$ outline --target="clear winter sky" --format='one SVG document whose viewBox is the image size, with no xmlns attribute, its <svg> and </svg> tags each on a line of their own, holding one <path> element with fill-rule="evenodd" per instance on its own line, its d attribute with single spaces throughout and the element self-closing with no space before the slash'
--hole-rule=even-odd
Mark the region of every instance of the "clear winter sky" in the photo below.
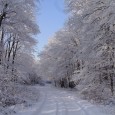
<svg viewBox="0 0 115 115">
<path fill-rule="evenodd" d="M 67 15 L 64 11 L 64 0 L 41 0 L 40 4 L 39 8 L 40 7 L 39 15 L 37 17 L 38 24 L 40 28 L 40 32 L 41 32 L 37 37 L 38 42 L 39 40 L 38 47 L 38 51 L 42 51 L 42 50 L 45 45 L 46 43 L 47 45 L 48 39 L 49 37 L 53 36 L 53 34 L 61 28 L 62 28 L 66 19 Z"/>
</svg>

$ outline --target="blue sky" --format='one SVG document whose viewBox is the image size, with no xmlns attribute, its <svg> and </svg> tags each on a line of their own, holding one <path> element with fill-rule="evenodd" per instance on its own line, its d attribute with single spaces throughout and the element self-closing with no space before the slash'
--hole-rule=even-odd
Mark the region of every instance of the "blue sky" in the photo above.
<svg viewBox="0 0 115 115">
<path fill-rule="evenodd" d="M 61 28 L 62 28 L 67 17 L 67 15 L 64 11 L 64 0 L 41 0 L 40 4 L 39 8 L 40 7 L 39 15 L 37 17 L 37 21 L 40 28 L 41 33 L 37 36 L 37 40 L 39 41 L 38 46 L 38 51 L 41 51 L 46 44 L 47 44 L 48 40 L 48 37 L 49 39 L 52 35 L 53 37 L 53 34 Z"/>
</svg>

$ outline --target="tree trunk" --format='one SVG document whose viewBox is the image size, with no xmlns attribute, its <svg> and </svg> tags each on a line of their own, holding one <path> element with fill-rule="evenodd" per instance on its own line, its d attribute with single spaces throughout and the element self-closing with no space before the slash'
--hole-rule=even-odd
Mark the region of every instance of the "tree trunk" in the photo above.
<svg viewBox="0 0 115 115">
<path fill-rule="evenodd" d="M 17 52 L 18 45 L 19 41 L 17 41 L 13 48 L 13 52 L 12 65 L 12 75 L 14 75 L 14 67 L 15 59 Z"/>
<path fill-rule="evenodd" d="M 7 13 L 6 13 L 5 9 L 6 10 L 8 6 L 7 2 L 4 6 L 4 8 L 2 14 L 0 16 L 0 28 L 2 24 L 2 22 L 5 18 Z"/>
<path fill-rule="evenodd" d="M 4 50 L 3 45 L 4 33 L 4 31 L 2 30 L 0 43 L 0 65 L 2 64 L 3 52 L 3 48 Z"/>
<path fill-rule="evenodd" d="M 110 82 L 112 95 L 114 95 L 114 91 L 113 82 L 113 73 L 110 73 Z"/>
</svg>

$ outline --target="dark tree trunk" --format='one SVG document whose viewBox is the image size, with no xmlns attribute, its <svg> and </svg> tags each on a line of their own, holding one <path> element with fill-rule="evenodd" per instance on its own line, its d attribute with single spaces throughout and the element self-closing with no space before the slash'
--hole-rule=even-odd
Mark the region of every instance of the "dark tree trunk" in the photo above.
<svg viewBox="0 0 115 115">
<path fill-rule="evenodd" d="M 110 82 L 112 95 L 114 95 L 114 91 L 113 82 L 113 75 L 114 74 L 110 73 Z"/>
<path fill-rule="evenodd" d="M 2 63 L 3 51 L 3 42 L 4 36 L 4 32 L 2 31 L 0 43 L 0 66 Z"/>
</svg>

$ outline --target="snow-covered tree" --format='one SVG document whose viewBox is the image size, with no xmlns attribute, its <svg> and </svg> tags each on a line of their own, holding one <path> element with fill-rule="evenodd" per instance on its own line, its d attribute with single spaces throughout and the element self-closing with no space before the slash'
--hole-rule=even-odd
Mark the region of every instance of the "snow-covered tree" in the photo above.
<svg viewBox="0 0 115 115">
<path fill-rule="evenodd" d="M 94 91 L 98 94 L 96 95 L 101 95 L 101 96 L 107 91 L 106 88 L 111 89 L 112 95 L 114 91 L 114 30 L 115 32 L 114 25 L 114 17 L 115 19 L 114 10 L 114 6 L 115 4 L 113 0 L 80 0 L 74 1 L 76 0 L 68 0 L 66 2 L 69 7 L 70 17 L 68 23 L 70 30 L 71 31 L 76 35 L 74 36 L 78 36 L 80 44 L 79 47 L 78 53 L 78 57 L 85 62 L 85 67 L 82 73 L 82 77 L 85 75 L 83 84 L 87 83 L 91 85 L 87 85 L 89 91 Z"/>
<path fill-rule="evenodd" d="M 0 74 L 1 72 L 0 77 L 1 80 L 0 85 L 1 89 L 0 90 L 0 100 L 1 104 L 0 106 L 5 105 L 3 106 L 8 106 L 6 102 L 6 101 L 11 99 L 11 101 L 9 101 L 9 104 L 12 105 L 17 103 L 19 103 L 15 101 L 18 100 L 21 104 L 24 100 L 19 97 L 20 96 L 22 96 L 23 93 L 20 93 L 20 95 L 19 96 L 17 90 L 18 92 L 22 87 L 24 87 L 19 84 L 20 80 L 20 78 L 24 78 L 27 77 L 24 73 L 29 74 L 29 72 L 34 70 L 33 68 L 34 64 L 34 60 L 33 55 L 32 57 L 34 51 L 34 47 L 36 44 L 36 40 L 34 39 L 34 35 L 38 33 L 39 33 L 39 29 L 37 23 L 36 25 L 35 14 L 36 10 L 35 9 L 36 5 L 36 1 L 34 0 L 0 0 Z"/>
<path fill-rule="evenodd" d="M 107 81 L 107 84 L 111 83 L 110 84 L 110 86 L 112 94 L 113 94 L 114 88 L 113 88 L 114 64 L 114 30 L 115 32 L 114 25 L 114 17 L 115 19 L 114 10 L 114 4 L 115 4 L 113 0 L 108 1 L 100 0 L 95 1 L 93 0 L 88 0 L 85 8 L 82 14 L 84 24 L 82 33 L 86 33 L 84 34 L 83 35 L 84 41 L 82 42 L 86 47 L 82 49 L 86 49 L 82 52 L 85 58 L 87 54 L 88 63 L 90 67 L 89 67 L 90 69 L 89 71 L 92 73 L 92 76 L 99 76 L 100 83 L 103 82 Z M 86 41 L 85 44 L 83 43 L 85 41 Z M 90 70 L 92 70 L 93 68 L 93 71 L 90 71 Z M 96 77 L 95 79 L 97 79 Z"/>
<path fill-rule="evenodd" d="M 114 75 L 115 75 L 114 70 L 114 54 L 115 50 L 114 45 L 114 36 L 115 30 L 114 26 L 115 26 L 114 22 L 115 14 L 114 8 L 115 4 L 114 0 L 65 0 L 66 7 L 66 11 L 69 12 L 69 17 L 66 23 L 62 29 L 55 33 L 55 34 L 48 44 L 44 49 L 45 50 L 41 53 L 40 60 L 41 70 L 44 75 L 42 76 L 50 76 L 58 84 L 62 83 L 61 80 L 63 81 L 64 80 L 68 82 L 68 80 L 74 80 L 80 89 L 79 89 L 84 95 L 87 94 L 86 98 L 87 97 L 97 100 L 106 99 L 111 97 L 111 94 L 114 95 L 114 84 L 115 80 Z M 105 97 L 105 96 L 108 92 L 109 95 Z"/>
<path fill-rule="evenodd" d="M 68 87 L 69 85 L 69 83 L 72 79 L 72 75 L 73 75 L 77 65 L 77 58 L 75 58 L 78 45 L 78 40 L 75 40 L 73 36 L 67 29 L 66 27 L 58 32 L 50 39 L 48 44 L 45 48 L 43 52 L 42 52 L 40 57 L 40 61 L 42 68 L 40 69 L 43 69 L 43 73 L 45 73 L 47 74 L 42 76 L 45 76 L 52 77 L 52 81 L 53 79 L 55 83 L 62 86 L 63 87 Z M 61 83 L 64 82 L 66 83 Z"/>
<path fill-rule="evenodd" d="M 18 50 L 19 44 L 20 41 L 22 45 L 24 45 L 28 43 L 34 44 L 35 42 L 35 41 L 32 36 L 32 35 L 37 33 L 38 32 L 38 28 L 35 22 L 34 10 L 35 2 L 36 1 L 24 0 L 20 1 L 16 0 L 15 1 L 11 0 L 1 0 L 0 3 L 0 10 L 1 14 L 0 19 L 1 38 L 1 44 L 0 46 L 2 51 L 1 52 L 1 57 L 0 60 L 2 60 L 1 58 L 4 58 L 3 53 L 4 52 L 5 57 L 9 58 L 8 55 L 11 56 L 12 51 L 13 53 L 13 47 L 15 51 L 14 53 Z M 9 60 L 8 58 L 7 61 Z M 17 46 L 17 49 L 16 48 Z"/>
</svg>

